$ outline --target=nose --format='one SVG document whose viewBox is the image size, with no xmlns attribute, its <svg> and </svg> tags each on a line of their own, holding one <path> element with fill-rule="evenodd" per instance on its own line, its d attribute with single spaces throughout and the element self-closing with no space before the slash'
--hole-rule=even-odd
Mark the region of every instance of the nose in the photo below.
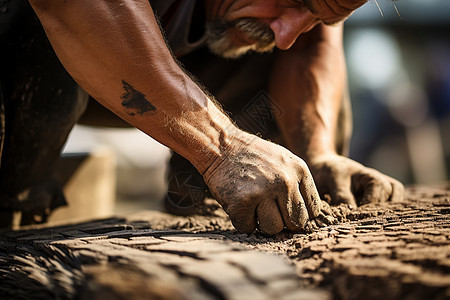
<svg viewBox="0 0 450 300">
<path fill-rule="evenodd" d="M 277 48 L 284 50 L 289 49 L 294 43 L 300 34 L 309 30 L 316 24 L 317 20 L 308 10 L 304 9 L 292 8 L 288 8 L 283 11 L 279 16 L 271 21 L 269 25 L 275 35 L 275 41 Z"/>
</svg>

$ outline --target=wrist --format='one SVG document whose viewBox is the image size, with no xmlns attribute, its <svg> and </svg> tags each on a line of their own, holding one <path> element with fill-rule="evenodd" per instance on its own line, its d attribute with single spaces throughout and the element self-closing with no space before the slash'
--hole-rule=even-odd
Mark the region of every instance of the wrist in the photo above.
<svg viewBox="0 0 450 300">
<path fill-rule="evenodd" d="M 233 151 L 246 143 L 246 133 L 240 129 L 210 100 L 208 108 L 203 111 L 204 114 L 201 128 L 196 130 L 196 137 L 191 139 L 191 145 L 190 149 L 183 149 L 186 154 L 180 153 L 190 161 L 202 175 L 215 166 L 220 163 Z"/>
<path fill-rule="evenodd" d="M 227 138 L 224 139 L 221 148 L 221 153 L 212 159 L 207 167 L 202 174 L 206 184 L 208 184 L 209 179 L 221 165 L 228 162 L 232 162 L 234 157 L 245 148 L 250 146 L 253 139 L 258 137 L 241 130 L 234 126 L 233 130 L 227 131 Z"/>
<path fill-rule="evenodd" d="M 306 164 L 311 164 L 323 157 L 337 154 L 332 137 L 325 133 L 316 133 L 315 135 L 311 136 L 307 139 L 296 139 L 294 145 L 297 147 L 294 147 L 295 153 L 305 160 Z"/>
<path fill-rule="evenodd" d="M 331 149 L 320 149 L 318 150 L 312 149 L 309 150 L 305 152 L 307 153 L 302 157 L 308 164 L 313 164 L 317 162 L 322 160 L 323 158 L 337 155 L 336 151 Z"/>
</svg>

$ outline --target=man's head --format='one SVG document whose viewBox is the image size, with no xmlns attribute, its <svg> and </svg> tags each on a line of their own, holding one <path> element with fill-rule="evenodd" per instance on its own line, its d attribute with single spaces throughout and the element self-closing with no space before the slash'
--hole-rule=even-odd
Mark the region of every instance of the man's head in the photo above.
<svg viewBox="0 0 450 300">
<path fill-rule="evenodd" d="M 207 21 L 208 45 L 213 52 L 224 57 L 235 58 L 240 56 L 249 51 L 262 52 L 271 51 L 275 46 L 281 49 L 289 49 L 294 43 L 300 34 L 310 30 L 319 23 L 330 25 L 338 23 L 344 20 L 357 8 L 363 5 L 368 0 L 207 0 Z"/>
</svg>

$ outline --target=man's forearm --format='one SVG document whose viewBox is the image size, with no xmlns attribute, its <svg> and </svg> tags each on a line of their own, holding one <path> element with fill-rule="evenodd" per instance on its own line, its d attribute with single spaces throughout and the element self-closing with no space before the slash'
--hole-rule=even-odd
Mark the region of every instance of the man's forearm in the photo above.
<svg viewBox="0 0 450 300">
<path fill-rule="evenodd" d="M 65 67 L 78 84 L 99 102 L 128 122 L 179 153 L 190 160 L 202 173 L 216 158 L 221 156 L 233 138 L 239 138 L 234 134 L 237 130 L 227 117 L 180 68 L 173 58 L 164 41 L 148 1 L 93 1 L 87 0 L 61 1 L 30 0 L 59 58 Z"/>
<path fill-rule="evenodd" d="M 335 135 L 339 110 L 341 105 L 341 100 L 346 87 L 346 75 L 345 62 L 342 44 L 342 27 L 332 27 L 321 25 L 299 39 L 292 49 L 279 53 L 273 71 L 270 84 L 270 92 L 274 100 L 285 112 L 277 120 L 286 141 L 288 148 L 308 162 L 315 156 L 328 153 L 334 153 L 336 149 L 336 139 Z"/>
</svg>

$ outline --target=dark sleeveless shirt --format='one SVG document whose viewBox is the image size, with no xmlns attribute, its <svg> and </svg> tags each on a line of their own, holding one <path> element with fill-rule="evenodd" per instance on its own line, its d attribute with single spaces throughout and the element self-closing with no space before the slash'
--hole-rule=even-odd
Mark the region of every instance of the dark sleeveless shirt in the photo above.
<svg viewBox="0 0 450 300">
<path fill-rule="evenodd" d="M 205 44 L 205 35 L 204 30 L 205 24 L 204 5 L 201 1 L 195 0 L 149 0 L 154 12 L 159 18 L 165 35 L 170 47 L 175 55 L 175 56 L 180 57 L 189 53 L 199 48 Z"/>
</svg>

